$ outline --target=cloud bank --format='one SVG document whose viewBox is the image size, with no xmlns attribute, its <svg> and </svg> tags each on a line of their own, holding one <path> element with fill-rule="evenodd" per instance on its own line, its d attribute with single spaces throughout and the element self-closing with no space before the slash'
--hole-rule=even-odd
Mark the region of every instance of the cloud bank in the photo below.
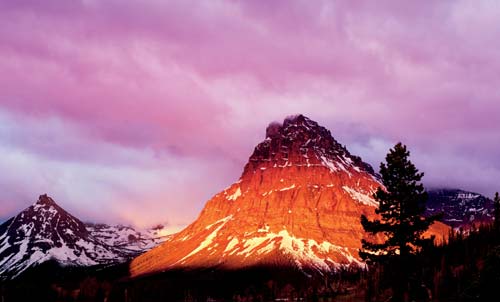
<svg viewBox="0 0 500 302">
<path fill-rule="evenodd" d="M 377 167 L 389 148 L 399 141 L 406 143 L 412 152 L 412 159 L 425 174 L 426 185 L 458 187 L 490 195 L 499 188 L 500 170 L 500 55 L 500 4 L 496 1 L 286 1 L 68 1 L 21 1 L 0 1 L 0 209 L 0 217 L 6 218 L 32 203 L 39 194 L 47 192 L 66 208 L 85 219 L 146 225 L 159 221 L 184 224 L 195 218 L 207 199 L 238 178 L 254 146 L 263 139 L 268 123 L 294 113 L 303 113 L 331 130 L 333 135 L 355 153 Z"/>
</svg>

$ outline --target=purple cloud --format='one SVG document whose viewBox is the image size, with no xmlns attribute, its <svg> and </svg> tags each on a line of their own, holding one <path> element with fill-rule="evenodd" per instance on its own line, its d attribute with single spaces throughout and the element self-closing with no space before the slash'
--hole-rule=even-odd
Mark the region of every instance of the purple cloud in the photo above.
<svg viewBox="0 0 500 302">
<path fill-rule="evenodd" d="M 441 1 L 376 1 L 209 1 L 111 1 L 0 1 L 0 142 L 2 174 L 0 178 L 0 217 L 11 215 L 34 200 L 39 193 L 47 192 L 85 218 L 145 224 L 150 216 L 157 220 L 192 220 L 207 199 L 237 178 L 254 146 L 262 139 L 268 123 L 294 113 L 303 113 L 328 127 L 339 141 L 377 167 L 390 146 L 400 140 L 408 145 L 429 186 L 455 186 L 491 195 L 498 189 L 500 174 L 500 122 L 500 59 L 498 55 L 500 8 L 495 2 Z M 100 215 L 103 209 L 112 214 Z"/>
</svg>

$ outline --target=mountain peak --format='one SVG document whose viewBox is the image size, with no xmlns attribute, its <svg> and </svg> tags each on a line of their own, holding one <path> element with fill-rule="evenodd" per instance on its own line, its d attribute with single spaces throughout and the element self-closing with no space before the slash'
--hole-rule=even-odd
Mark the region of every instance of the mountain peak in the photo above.
<svg viewBox="0 0 500 302">
<path fill-rule="evenodd" d="M 328 130 L 301 114 L 285 118 L 283 122 L 272 122 L 266 129 L 266 138 L 256 146 L 239 180 L 209 200 L 196 221 L 162 245 L 135 259 L 130 266 L 132 276 L 162 271 L 166 269 L 208 267 L 234 268 L 260 266 L 294 267 L 304 271 L 328 271 L 352 265 L 362 265 L 357 254 L 364 234 L 359 219 L 361 213 L 373 218 L 376 202 L 371 196 L 381 184 L 368 164 L 363 163 L 360 158 L 350 154 L 347 149 L 337 142 Z"/>
<path fill-rule="evenodd" d="M 80 265 L 85 266 L 124 261 L 131 251 L 118 249 L 101 242 L 91 234 L 84 223 L 57 205 L 55 201 L 46 194 L 42 194 L 35 203 L 0 225 L 0 280 L 7 277 L 14 278 L 29 268 L 50 260 L 54 260 L 63 265 Z"/>
<path fill-rule="evenodd" d="M 358 157 L 350 154 L 348 150 L 334 139 L 330 131 L 316 122 L 301 114 L 289 116 L 284 119 L 283 123 L 275 122 L 270 123 L 266 129 L 266 139 L 257 145 L 244 172 L 254 171 L 260 168 L 267 167 L 304 166 L 322 166 L 328 168 L 333 172 L 342 170 L 348 173 L 363 171 L 375 176 L 373 168 Z"/>
<path fill-rule="evenodd" d="M 318 123 L 312 120 L 301 114 L 288 116 L 284 119 L 283 123 L 278 122 L 274 122 L 270 123 L 266 129 L 266 139 L 280 138 L 278 136 L 287 136 L 301 132 L 309 132 L 310 135 L 316 133 L 326 130 L 325 134 L 331 135 L 328 130 L 318 125 Z M 298 137 L 296 134 L 294 138 L 301 138 L 302 136 Z"/>
</svg>

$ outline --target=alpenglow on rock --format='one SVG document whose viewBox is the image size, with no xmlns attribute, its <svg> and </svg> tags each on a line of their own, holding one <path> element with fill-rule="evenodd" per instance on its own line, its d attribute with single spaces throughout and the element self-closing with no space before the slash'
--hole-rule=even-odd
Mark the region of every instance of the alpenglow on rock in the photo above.
<svg viewBox="0 0 500 302">
<path fill-rule="evenodd" d="M 131 276 L 135 276 L 173 269 L 212 267 L 234 269 L 265 265 L 284 267 L 294 267 L 307 273 L 316 272 L 329 272 L 351 265 L 361 265 L 358 254 L 361 239 L 365 236 L 360 221 L 361 213 L 374 218 L 377 203 L 371 196 L 381 184 L 371 166 L 352 154 L 334 139 L 328 130 L 301 114 L 284 120 L 283 124 L 273 123 L 268 126 L 265 140 L 257 145 L 239 180 L 209 200 L 197 219 L 185 229 L 172 237 L 169 241 L 134 259 L 130 267 Z"/>
</svg>

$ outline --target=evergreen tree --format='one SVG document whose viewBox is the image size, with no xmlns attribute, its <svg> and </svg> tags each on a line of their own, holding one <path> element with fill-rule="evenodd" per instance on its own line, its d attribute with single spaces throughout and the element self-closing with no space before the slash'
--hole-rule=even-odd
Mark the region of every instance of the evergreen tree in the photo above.
<svg viewBox="0 0 500 302">
<path fill-rule="evenodd" d="M 430 239 L 422 239 L 423 234 L 437 217 L 425 218 L 423 217 L 427 195 L 421 181 L 423 174 L 419 172 L 409 159 L 409 150 L 399 142 L 386 156 L 386 163 L 381 163 L 380 168 L 384 188 L 379 187 L 374 196 L 379 205 L 376 211 L 380 218 L 372 221 L 368 220 L 365 215 L 361 215 L 361 223 L 366 232 L 373 235 L 382 234 L 385 241 L 373 242 L 362 239 L 362 248 L 359 255 L 370 264 L 376 262 L 387 265 L 394 274 L 391 283 L 393 291 L 393 301 L 403 301 L 407 299 L 409 291 L 409 278 L 412 272 L 411 264 L 415 262 L 413 258 Z"/>
<path fill-rule="evenodd" d="M 494 198 L 494 227 L 497 232 L 500 231 L 500 199 L 499 194 L 497 191 Z"/>
</svg>

